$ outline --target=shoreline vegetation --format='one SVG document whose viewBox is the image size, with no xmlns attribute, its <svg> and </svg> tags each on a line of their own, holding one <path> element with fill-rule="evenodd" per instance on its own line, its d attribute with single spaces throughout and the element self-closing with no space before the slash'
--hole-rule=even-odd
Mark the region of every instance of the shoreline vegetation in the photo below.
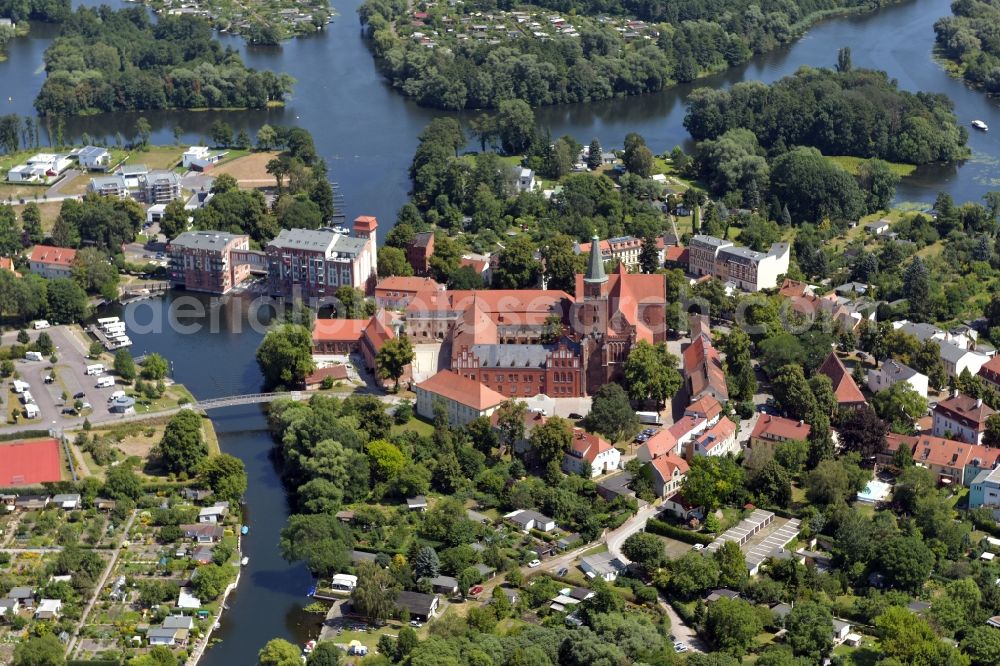
<svg viewBox="0 0 1000 666">
<path fill-rule="evenodd" d="M 327 0 L 277 0 L 265 3 L 258 0 L 247 2 L 234 2 L 224 0 L 137 0 L 161 16 L 195 16 L 203 18 L 220 32 L 241 36 L 251 45 L 274 46 L 287 39 L 314 34 L 324 29 L 333 19 L 336 13 Z"/>
<path fill-rule="evenodd" d="M 1000 0 L 981 0 L 977 2 L 952 3 L 951 8 L 952 16 L 943 17 L 935 23 L 935 60 L 951 75 L 961 78 L 974 87 L 992 95 L 1000 93 L 1000 48 L 995 37 L 996 26 L 1000 24 Z"/>
<path fill-rule="evenodd" d="M 533 106 L 586 102 L 654 92 L 721 72 L 794 41 L 819 21 L 832 17 L 874 11 L 882 5 L 865 2 L 800 0 L 790 8 L 746 8 L 737 0 L 725 0 L 723 8 L 695 3 L 666 6 L 638 6 L 613 3 L 594 6 L 584 0 L 561 3 L 545 0 L 510 11 L 490 11 L 473 3 L 454 8 L 433 3 L 408 4 L 399 0 L 368 0 L 357 10 L 379 69 L 394 87 L 423 106 L 453 110 L 494 108 L 505 99 L 523 99 Z"/>
<path fill-rule="evenodd" d="M 292 76 L 248 68 L 234 49 L 222 46 L 213 36 L 210 24 L 201 17 L 187 15 L 162 17 L 154 23 L 144 6 L 114 11 L 104 6 L 97 9 L 81 7 L 63 21 L 61 33 L 46 50 L 44 58 L 47 77 L 33 104 L 40 115 L 80 115 L 103 112 L 173 109 L 251 109 L 266 108 L 282 103 L 294 83 Z"/>
</svg>

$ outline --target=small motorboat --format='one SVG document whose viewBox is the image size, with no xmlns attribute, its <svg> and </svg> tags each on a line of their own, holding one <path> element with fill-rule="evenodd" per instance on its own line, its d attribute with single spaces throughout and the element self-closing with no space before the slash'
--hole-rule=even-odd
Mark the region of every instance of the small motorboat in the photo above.
<svg viewBox="0 0 1000 666">
<path fill-rule="evenodd" d="M 988 125 L 984 121 L 976 119 L 976 120 L 971 121 L 971 124 L 974 128 L 985 132 L 988 131 Z"/>
<path fill-rule="evenodd" d="M 315 649 L 317 642 L 314 640 L 309 640 L 306 644 L 303 650 L 304 654 L 310 654 Z"/>
<path fill-rule="evenodd" d="M 249 531 L 249 527 L 247 525 L 243 525 L 241 528 L 241 534 L 243 535 L 247 535 Z"/>
<path fill-rule="evenodd" d="M 249 557 L 245 556 L 241 559 L 241 565 L 243 566 L 247 566 L 249 562 Z"/>
</svg>

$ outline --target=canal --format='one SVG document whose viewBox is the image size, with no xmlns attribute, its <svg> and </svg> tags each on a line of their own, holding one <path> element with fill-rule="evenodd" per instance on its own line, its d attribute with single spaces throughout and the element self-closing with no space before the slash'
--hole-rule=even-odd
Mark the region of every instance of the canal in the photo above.
<svg viewBox="0 0 1000 666">
<path fill-rule="evenodd" d="M 419 132 L 430 119 L 445 112 L 421 108 L 393 91 L 379 75 L 362 38 L 355 11 L 361 0 L 332 0 L 339 15 L 324 33 L 268 48 L 247 48 L 238 38 L 222 36 L 223 41 L 239 49 L 250 66 L 288 72 L 297 79 L 293 97 L 283 109 L 240 112 L 161 112 L 145 114 L 154 129 L 154 141 L 170 143 L 174 126 L 184 127 L 186 142 L 204 141 L 211 123 L 222 117 L 237 130 L 247 128 L 252 134 L 264 122 L 301 125 L 313 132 L 319 152 L 328 161 L 332 179 L 340 184 L 348 217 L 374 213 L 382 223 L 378 233 L 383 238 L 408 194 L 407 172 Z M 1000 102 L 965 86 L 961 81 L 948 76 L 932 59 L 933 21 L 949 13 L 949 0 L 911 0 L 868 15 L 826 20 L 789 47 L 757 57 L 742 67 L 658 94 L 538 109 L 537 117 L 553 136 L 571 135 L 584 144 L 597 136 L 605 146 L 620 146 L 627 132 L 640 132 L 655 151 L 667 150 L 689 140 L 682 124 L 686 95 L 697 86 L 725 87 L 742 80 L 774 81 L 804 66 L 831 66 L 840 47 L 851 47 L 855 66 L 885 69 L 905 89 L 945 93 L 953 100 L 959 121 L 965 126 L 977 118 L 1000 128 Z M 958 201 L 979 200 L 985 191 L 1000 187 L 996 166 L 1000 161 L 1000 141 L 996 133 L 970 132 L 971 159 L 960 165 L 936 165 L 922 168 L 899 186 L 898 200 L 932 202 L 938 191 L 949 191 Z M 9 59 L 0 65 L 3 98 L 0 113 L 32 113 L 32 101 L 45 78 L 41 57 L 55 30 L 52 26 L 38 26 L 28 38 L 12 40 Z M 138 115 L 122 114 L 113 120 L 105 116 L 76 118 L 67 123 L 67 134 L 78 139 L 83 133 L 112 139 L 117 130 L 127 135 Z"/>
<path fill-rule="evenodd" d="M 220 408 L 210 413 L 223 452 L 239 457 L 247 467 L 248 483 L 245 506 L 250 533 L 243 539 L 244 554 L 250 558 L 236 590 L 229 598 L 229 610 L 222 615 L 221 628 L 213 633 L 213 640 L 222 640 L 207 651 L 200 663 L 205 666 L 226 666 L 256 663 L 257 652 L 269 638 L 282 637 L 300 645 L 317 634 L 318 617 L 302 611 L 312 578 L 303 565 L 289 565 L 281 556 L 277 544 L 288 515 L 288 499 L 272 460 L 272 444 L 262 406 Z M 162 299 L 137 302 L 111 313 L 122 316 L 134 342 L 133 355 L 157 352 L 172 362 L 172 378 L 186 385 L 198 399 L 261 391 L 262 378 L 253 357 L 262 337 L 262 327 L 248 325 L 249 316 L 236 297 L 220 302 L 205 295 L 175 292 Z M 203 305 L 205 315 L 181 316 L 177 312 L 189 312 Z"/>
</svg>

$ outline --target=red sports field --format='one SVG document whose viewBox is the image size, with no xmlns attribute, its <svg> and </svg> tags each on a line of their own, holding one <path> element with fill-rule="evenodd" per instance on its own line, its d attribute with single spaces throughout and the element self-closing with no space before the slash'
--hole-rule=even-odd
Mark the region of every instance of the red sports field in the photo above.
<svg viewBox="0 0 1000 666">
<path fill-rule="evenodd" d="M 0 487 L 23 486 L 61 480 L 61 467 L 58 442 L 54 439 L 43 440 L 19 441 L 8 443 L 0 443 Z"/>
</svg>

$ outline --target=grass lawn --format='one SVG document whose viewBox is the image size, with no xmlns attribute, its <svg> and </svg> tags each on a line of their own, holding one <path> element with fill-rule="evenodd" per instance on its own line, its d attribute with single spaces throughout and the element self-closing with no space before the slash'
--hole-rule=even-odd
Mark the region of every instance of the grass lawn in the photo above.
<svg viewBox="0 0 1000 666">
<path fill-rule="evenodd" d="M 124 159 L 124 163 L 130 165 L 145 165 L 150 169 L 171 169 L 180 163 L 182 154 L 186 151 L 186 147 L 180 146 L 152 146 L 143 151 L 137 150 L 132 152 Z"/>
<path fill-rule="evenodd" d="M 42 196 L 48 187 L 48 185 L 36 185 L 17 183 L 4 183 L 0 185 L 0 201 L 7 202 L 20 202 L 22 199 L 25 203 L 32 200 L 43 201 Z"/>
<path fill-rule="evenodd" d="M 61 209 L 62 202 L 48 202 L 41 200 L 37 202 L 41 215 L 41 222 L 43 230 L 47 233 L 50 232 Z M 20 216 L 26 204 L 24 205 L 15 205 L 14 208 L 16 213 Z"/>
<path fill-rule="evenodd" d="M 840 657 L 844 659 L 844 663 L 856 666 L 873 666 L 880 660 L 879 650 L 877 642 L 872 639 L 865 637 L 862 643 L 861 647 L 855 648 L 843 644 L 836 647 L 833 651 L 833 655 Z"/>
<path fill-rule="evenodd" d="M 849 156 L 826 156 L 826 159 L 840 167 L 849 173 L 856 176 L 858 174 L 861 164 L 866 161 L 864 158 Z M 888 162 L 891 171 L 901 177 L 905 177 L 911 175 L 916 169 L 916 165 L 901 163 Z"/>
<path fill-rule="evenodd" d="M 434 430 L 433 425 L 415 416 L 403 425 L 393 425 L 391 429 L 391 434 L 395 435 L 399 435 L 407 431 L 414 431 L 419 435 L 428 437 L 432 435 Z"/>
<path fill-rule="evenodd" d="M 499 156 L 498 159 L 501 165 L 503 165 L 512 168 L 520 166 L 524 156 L 513 155 L 515 156 Z M 468 153 L 461 156 L 457 159 L 467 162 L 469 166 L 474 166 L 476 154 Z"/>
<path fill-rule="evenodd" d="M 603 553 L 608 551 L 607 544 L 605 543 L 596 546 L 581 553 L 580 557 L 584 557 L 597 554 Z"/>
</svg>

